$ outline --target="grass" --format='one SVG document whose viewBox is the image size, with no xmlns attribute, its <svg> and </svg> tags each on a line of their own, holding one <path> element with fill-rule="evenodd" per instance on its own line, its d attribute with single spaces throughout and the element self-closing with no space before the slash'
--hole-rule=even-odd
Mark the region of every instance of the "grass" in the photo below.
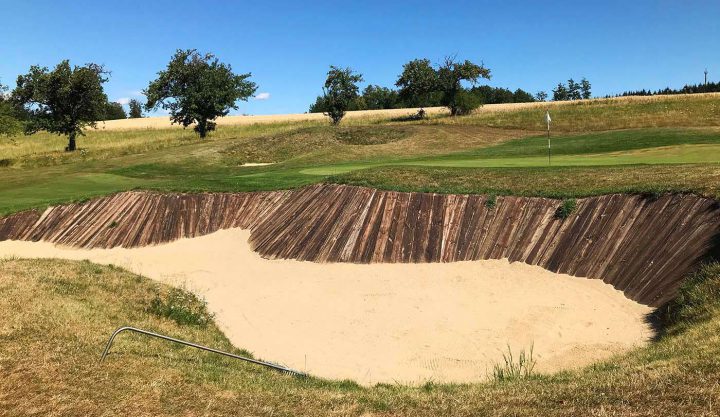
<svg viewBox="0 0 720 417">
<path fill-rule="evenodd" d="M 288 189 L 325 181 L 415 191 L 509 194 L 571 198 L 615 192 L 693 192 L 713 196 L 718 196 L 720 153 L 720 116 L 717 109 L 718 94 L 630 100 L 603 100 L 551 105 L 556 125 L 552 139 L 553 149 L 552 166 L 548 167 L 546 141 L 541 129 L 543 106 L 509 111 L 482 112 L 461 118 L 433 117 L 425 121 L 395 122 L 384 119 L 349 119 L 344 127 L 334 128 L 318 121 L 286 122 L 221 127 L 207 140 L 199 141 L 190 130 L 173 129 L 90 132 L 79 142 L 84 151 L 71 154 L 61 152 L 65 139 L 43 135 L 0 139 L 0 158 L 8 165 L 0 168 L 3 178 L 0 188 L 0 215 L 70 201 L 76 201 L 130 189 L 149 189 L 163 191 L 242 191 Z M 605 131 L 596 131 L 593 120 L 606 120 Z M 249 162 L 273 162 L 270 166 L 254 167 L 242 166 Z"/>
<path fill-rule="evenodd" d="M 542 130 L 546 129 L 544 116 L 547 108 L 551 112 L 553 130 L 557 132 L 581 132 L 644 128 L 720 126 L 720 93 L 695 95 L 619 98 L 591 100 L 584 100 L 566 103 L 551 103 L 547 105 L 502 112 L 480 112 L 469 117 L 456 120 L 450 119 L 432 119 L 437 123 L 454 123 L 471 124 L 489 127 L 531 130 Z"/>
<path fill-rule="evenodd" d="M 429 192 L 459 194 L 481 194 L 535 196 L 554 198 L 576 198 L 617 193 L 650 194 L 673 193 L 693 193 L 720 199 L 720 165 L 687 164 L 683 165 L 641 165 L 584 167 L 528 168 L 491 168 L 483 169 L 461 168 L 387 167 L 353 172 L 329 178 L 329 182 L 370 187 L 388 190 Z"/>
<path fill-rule="evenodd" d="M 526 352 L 523 348 L 519 353 L 516 361 L 509 345 L 507 353 L 503 353 L 503 362 L 495 365 L 493 369 L 493 380 L 497 382 L 504 382 L 530 378 L 533 374 L 534 368 L 537 362 L 533 357 L 533 346 Z"/>
<path fill-rule="evenodd" d="M 298 379 L 237 361 L 133 335 L 124 335 L 117 339 L 109 357 L 100 365 L 97 360 L 112 330 L 122 325 L 134 325 L 244 355 L 250 354 L 232 346 L 211 320 L 204 324 L 183 324 L 149 309 L 157 294 L 169 294 L 169 288 L 115 267 L 75 261 L 0 259 L 0 410 L 9 415 L 47 415 L 52 416 L 97 415 L 243 415 L 276 416 L 309 415 L 517 416 L 632 415 L 715 415 L 720 397 L 720 367 L 716 366 L 720 348 L 720 300 L 717 296 L 720 279 L 720 267 L 710 266 L 701 271 L 702 277 L 687 281 L 683 294 L 666 317 L 667 331 L 653 344 L 584 369 L 549 375 L 531 373 L 525 378 L 473 384 L 428 384 L 418 387 L 385 384 L 366 388 L 347 381 L 326 381 L 313 378 Z"/>
</svg>

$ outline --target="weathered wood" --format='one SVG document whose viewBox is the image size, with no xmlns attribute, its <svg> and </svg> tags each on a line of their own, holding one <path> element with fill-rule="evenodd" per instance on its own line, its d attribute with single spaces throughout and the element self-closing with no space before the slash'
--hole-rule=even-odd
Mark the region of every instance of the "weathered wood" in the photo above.
<svg viewBox="0 0 720 417">
<path fill-rule="evenodd" d="M 554 217 L 560 201 L 542 198 L 498 197 L 491 208 L 483 196 L 388 192 L 350 186 L 316 185 L 293 191 L 241 193 L 163 194 L 144 192 L 126 192 L 82 203 L 50 207 L 42 213 L 30 211 L 0 218 L 0 240 L 40 240 L 84 248 L 137 247 L 203 235 L 222 229 L 237 227 L 252 230 L 250 242 L 254 249 L 266 258 L 290 258 L 321 262 L 444 262 L 502 258 L 541 266 L 552 271 L 593 278 L 599 278 L 625 292 L 628 297 L 650 305 L 659 305 L 673 297 L 682 281 L 715 247 L 720 236 L 720 205 L 717 201 L 692 195 L 665 195 L 653 200 L 636 195 L 609 195 L 578 200 L 577 210 L 565 220 Z"/>
</svg>

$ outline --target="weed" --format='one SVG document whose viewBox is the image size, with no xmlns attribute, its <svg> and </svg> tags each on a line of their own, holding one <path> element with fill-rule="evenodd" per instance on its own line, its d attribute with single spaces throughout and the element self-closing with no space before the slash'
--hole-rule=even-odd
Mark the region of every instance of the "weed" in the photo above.
<svg viewBox="0 0 720 417">
<path fill-rule="evenodd" d="M 157 294 L 150 303 L 148 311 L 159 317 L 168 318 L 181 325 L 192 325 L 205 326 L 213 320 L 213 313 L 208 312 L 206 300 L 201 300 L 191 293 L 185 290 L 178 288 L 171 288 L 165 295 Z"/>
<path fill-rule="evenodd" d="M 488 195 L 485 201 L 485 204 L 486 208 L 491 209 L 493 209 L 496 205 L 496 201 L 497 197 L 495 194 L 491 194 L 489 195 Z"/>
<path fill-rule="evenodd" d="M 559 219 L 567 219 L 576 209 L 577 205 L 577 201 L 574 199 L 564 199 L 561 204 L 557 209 L 555 213 L 555 217 Z"/>
<path fill-rule="evenodd" d="M 118 226 L 118 222 L 117 221 L 113 221 L 108 224 L 107 228 L 111 229 L 116 227 Z"/>
<path fill-rule="evenodd" d="M 521 349 L 516 362 L 509 344 L 507 354 L 503 353 L 503 363 L 496 364 L 493 369 L 493 380 L 497 382 L 513 381 L 530 377 L 536 364 L 536 361 L 533 357 L 533 346 L 531 345 L 529 352 Z"/>
</svg>

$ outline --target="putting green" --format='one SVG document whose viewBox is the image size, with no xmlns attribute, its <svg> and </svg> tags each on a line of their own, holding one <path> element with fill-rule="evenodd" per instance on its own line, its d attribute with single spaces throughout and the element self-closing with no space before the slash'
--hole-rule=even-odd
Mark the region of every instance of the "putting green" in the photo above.
<svg viewBox="0 0 720 417">
<path fill-rule="evenodd" d="M 551 166 L 601 166 L 647 164 L 720 163 L 720 145 L 679 145 L 610 153 L 573 155 L 556 155 L 551 158 Z M 549 165 L 547 155 L 540 156 L 509 158 L 495 158 L 469 157 L 465 155 L 458 155 L 456 159 L 451 157 L 418 159 L 414 160 L 362 163 L 330 165 L 299 170 L 303 174 L 320 176 L 342 174 L 361 169 L 372 168 L 384 166 L 417 166 L 440 167 L 477 168 L 530 167 L 541 167 Z"/>
</svg>

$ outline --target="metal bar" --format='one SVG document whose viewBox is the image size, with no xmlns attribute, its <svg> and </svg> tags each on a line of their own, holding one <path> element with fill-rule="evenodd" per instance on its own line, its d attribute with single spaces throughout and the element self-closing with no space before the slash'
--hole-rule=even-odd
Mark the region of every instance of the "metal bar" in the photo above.
<svg viewBox="0 0 720 417">
<path fill-rule="evenodd" d="M 102 363 L 109 352 L 115 338 L 118 334 L 125 331 L 129 331 L 138 333 L 176 343 L 195 348 L 214 353 L 255 364 L 271 368 L 282 372 L 291 374 L 297 376 L 304 377 L 308 376 L 305 373 L 279 365 L 267 362 L 257 360 L 237 355 L 190 342 L 164 335 L 137 328 L 127 326 L 123 326 L 115 330 L 109 339 L 101 358 Z"/>
</svg>

